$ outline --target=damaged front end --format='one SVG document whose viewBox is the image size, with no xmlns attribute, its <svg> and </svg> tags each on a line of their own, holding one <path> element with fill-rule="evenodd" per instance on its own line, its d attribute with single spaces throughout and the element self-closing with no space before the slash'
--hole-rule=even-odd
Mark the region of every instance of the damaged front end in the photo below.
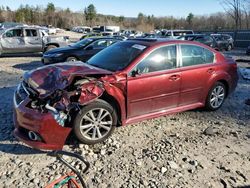
<svg viewBox="0 0 250 188">
<path fill-rule="evenodd" d="M 101 96 L 105 90 L 104 88 L 104 84 L 99 78 L 104 75 L 109 74 L 109 72 L 98 69 L 94 70 L 87 66 L 86 67 L 82 66 L 77 67 L 74 63 L 74 66 L 64 65 L 50 66 L 27 73 L 24 76 L 24 80 L 20 85 L 17 90 L 14 97 L 15 110 L 14 115 L 14 120 L 16 128 L 14 133 L 17 138 L 34 147 L 40 149 L 60 149 L 62 148 L 67 137 L 71 130 L 74 119 L 81 107 L 93 101 Z M 20 133 L 24 130 L 27 132 L 26 136 Z"/>
</svg>

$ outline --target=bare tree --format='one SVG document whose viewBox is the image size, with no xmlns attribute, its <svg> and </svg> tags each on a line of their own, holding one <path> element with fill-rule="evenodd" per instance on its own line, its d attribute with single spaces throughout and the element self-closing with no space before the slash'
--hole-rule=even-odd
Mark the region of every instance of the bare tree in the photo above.
<svg viewBox="0 0 250 188">
<path fill-rule="evenodd" d="M 235 29 L 241 29 L 242 27 L 242 14 L 243 8 L 246 2 L 245 0 L 220 0 L 221 4 L 226 12 L 233 18 L 235 25 Z"/>
</svg>

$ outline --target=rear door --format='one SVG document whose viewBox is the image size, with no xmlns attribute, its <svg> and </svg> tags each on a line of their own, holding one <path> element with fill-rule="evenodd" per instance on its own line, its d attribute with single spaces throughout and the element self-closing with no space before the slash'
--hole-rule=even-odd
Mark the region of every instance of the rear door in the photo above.
<svg viewBox="0 0 250 188">
<path fill-rule="evenodd" d="M 138 116 L 156 112 L 176 107 L 178 104 L 179 99 L 180 83 L 180 71 L 177 67 L 177 54 L 176 45 L 171 45 L 158 48 L 152 52 L 145 58 L 134 67 L 128 77 L 127 92 L 128 118 L 132 118 Z M 133 73 L 137 72 L 137 74 Z"/>
<path fill-rule="evenodd" d="M 2 35 L 1 39 L 1 43 L 3 51 L 3 53 L 20 53 L 25 51 L 25 44 L 23 34 L 23 30 L 20 28 L 16 28 L 18 29 L 12 29 L 8 30 Z"/>
<path fill-rule="evenodd" d="M 24 39 L 26 48 L 26 52 L 41 52 L 42 50 L 42 37 L 40 35 L 39 31 L 36 29 L 31 29 L 28 28 L 24 29 Z"/>
<path fill-rule="evenodd" d="M 180 101 L 179 105 L 182 106 L 202 102 L 206 96 L 205 90 L 210 79 L 214 74 L 216 70 L 216 66 L 214 62 L 215 60 L 214 53 L 207 49 L 200 46 L 193 45 L 187 44 L 182 44 L 179 46 L 180 48 L 181 74 L 181 82 L 180 97 Z"/>
</svg>

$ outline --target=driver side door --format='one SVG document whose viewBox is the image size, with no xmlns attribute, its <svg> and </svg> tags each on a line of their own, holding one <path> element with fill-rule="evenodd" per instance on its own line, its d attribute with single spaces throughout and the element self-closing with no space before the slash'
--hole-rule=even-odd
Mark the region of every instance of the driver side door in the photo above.
<svg viewBox="0 0 250 188">
<path fill-rule="evenodd" d="M 178 106 L 180 90 L 181 74 L 177 65 L 177 50 L 176 45 L 170 45 L 168 46 L 164 46 L 152 51 L 150 54 L 135 66 L 128 77 L 127 86 L 127 100 L 128 118 L 132 118 L 138 116 L 142 116 L 148 114 L 154 113 L 176 107 Z M 135 75 L 135 71 L 137 74 Z"/>
</svg>

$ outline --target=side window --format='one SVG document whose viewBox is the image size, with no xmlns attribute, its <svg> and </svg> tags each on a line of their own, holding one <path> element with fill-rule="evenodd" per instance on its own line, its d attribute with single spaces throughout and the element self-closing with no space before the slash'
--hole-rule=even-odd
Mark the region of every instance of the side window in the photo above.
<svg viewBox="0 0 250 188">
<path fill-rule="evenodd" d="M 108 40 L 107 42 L 107 46 L 109 46 L 117 42 L 117 40 Z"/>
<path fill-rule="evenodd" d="M 135 67 L 135 69 L 138 73 L 142 74 L 159 71 L 171 69 L 176 68 L 176 62 L 177 64 L 176 55 L 176 46 L 174 45 L 170 45 L 172 46 L 168 46 L 162 47 L 157 49 L 151 53 Z"/>
<path fill-rule="evenodd" d="M 197 65 L 213 63 L 214 61 L 214 56 L 213 52 L 212 52 L 207 49 L 198 46 L 190 45 L 181 45 L 182 61 L 182 65 L 183 67 Z"/>
<path fill-rule="evenodd" d="M 37 30 L 33 29 L 25 29 L 25 36 L 30 37 L 37 37 L 38 35 L 37 34 Z"/>
<path fill-rule="evenodd" d="M 205 36 L 205 42 L 210 43 L 214 42 L 213 41 L 211 37 L 207 36 Z"/>
<path fill-rule="evenodd" d="M 166 35 L 167 36 L 172 36 L 172 33 L 171 32 L 167 32 Z"/>
<path fill-rule="evenodd" d="M 94 50 L 95 49 L 100 49 L 104 48 L 108 46 L 108 41 L 106 40 L 99 40 L 95 41 L 92 45 Z"/>
<path fill-rule="evenodd" d="M 4 35 L 4 37 L 10 38 L 15 37 L 22 37 L 23 35 L 22 34 L 22 30 L 20 29 L 15 29 L 7 31 Z"/>
<path fill-rule="evenodd" d="M 194 40 L 201 43 L 203 43 L 205 42 L 205 39 L 202 35 L 201 37 L 198 37 Z"/>
</svg>

